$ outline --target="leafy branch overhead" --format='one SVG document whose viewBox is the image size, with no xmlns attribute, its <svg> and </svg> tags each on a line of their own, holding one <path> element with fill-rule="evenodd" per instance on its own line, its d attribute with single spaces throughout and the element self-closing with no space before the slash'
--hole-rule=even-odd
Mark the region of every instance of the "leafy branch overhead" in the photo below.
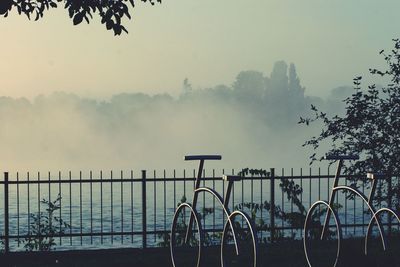
<svg viewBox="0 0 400 267">
<path fill-rule="evenodd" d="M 323 126 L 319 135 L 312 137 L 303 144 L 317 150 L 310 158 L 313 162 L 320 157 L 316 154 L 321 150 L 333 155 L 348 154 L 358 154 L 363 160 L 353 163 L 347 168 L 348 173 L 355 173 L 364 174 L 369 171 L 385 173 L 387 178 L 386 184 L 390 186 L 391 178 L 400 174 L 400 39 L 394 39 L 394 48 L 387 52 L 379 51 L 387 65 L 383 70 L 375 69 L 368 70 L 373 77 L 383 77 L 386 85 L 380 86 L 373 84 L 362 88 L 362 77 L 354 77 L 354 91 L 351 96 L 343 100 L 345 105 L 345 115 L 328 115 L 315 106 L 310 107 L 313 113 L 312 117 L 306 118 L 301 118 L 299 123 L 308 125 L 317 122 Z M 400 183 L 394 183 L 392 188 L 388 186 L 382 188 L 382 193 L 379 189 L 376 201 L 394 201 L 395 208 L 400 208 Z M 324 145 L 331 145 L 329 151 L 324 151 Z"/>
<path fill-rule="evenodd" d="M 126 17 L 131 20 L 129 9 L 135 7 L 135 0 L 0 0 L 0 15 L 7 17 L 12 10 L 16 10 L 20 15 L 25 14 L 30 19 L 38 20 L 44 16 L 44 12 L 52 8 L 56 8 L 60 5 L 63 5 L 68 11 L 69 16 L 72 20 L 74 25 L 77 25 L 81 23 L 85 20 L 88 24 L 92 18 L 93 20 L 93 14 L 98 14 L 101 19 L 101 23 L 105 25 L 107 30 L 113 30 L 115 35 L 120 35 L 123 31 L 128 33 L 127 29 L 121 24 L 122 20 Z M 157 2 L 161 3 L 161 0 L 139 0 L 153 5 Z"/>
</svg>

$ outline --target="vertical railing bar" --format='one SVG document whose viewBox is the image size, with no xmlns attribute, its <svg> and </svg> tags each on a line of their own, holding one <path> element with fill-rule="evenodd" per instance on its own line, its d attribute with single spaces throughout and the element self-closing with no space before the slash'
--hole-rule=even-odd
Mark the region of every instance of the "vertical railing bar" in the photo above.
<svg viewBox="0 0 400 267">
<path fill-rule="evenodd" d="M 133 180 L 134 176 L 133 174 L 133 170 L 131 170 L 131 176 L 130 174 L 131 179 L 131 183 L 130 181 L 131 187 L 131 233 L 132 231 L 131 238 L 131 243 L 133 243 L 133 239 L 134 221 L 134 184 Z"/>
<path fill-rule="evenodd" d="M 4 252 L 7 256 L 8 255 L 10 251 L 9 240 L 9 234 L 10 236 L 9 229 L 9 174 L 10 173 L 6 172 L 4 174 L 4 233 L 5 237 L 4 244 Z"/>
<path fill-rule="evenodd" d="M 121 211 L 121 244 L 123 244 L 124 236 L 123 237 L 124 227 L 124 219 L 123 212 L 124 208 L 123 195 L 123 181 L 124 177 L 123 172 L 121 169 L 120 175 L 121 179 L 120 188 L 120 193 Z"/>
<path fill-rule="evenodd" d="M 184 185 L 183 183 L 184 191 L 184 195 L 187 199 L 186 192 L 186 171 L 184 168 L 183 173 L 183 181 Z"/>
<path fill-rule="evenodd" d="M 261 204 L 260 211 L 260 215 L 261 221 L 265 221 L 263 219 L 263 181 L 265 177 L 265 176 L 261 174 L 260 183 L 260 206 Z M 259 230 L 260 236 L 260 240 L 262 240 L 263 233 L 262 229 Z"/>
<path fill-rule="evenodd" d="M 344 196 L 345 200 L 344 198 L 345 206 L 344 212 L 345 218 L 345 225 L 347 225 L 347 210 L 348 212 L 347 202 L 348 198 L 347 200 L 347 191 L 345 191 Z M 345 227 L 345 233 L 347 236 L 348 228 L 348 227 Z M 347 186 L 348 182 L 346 178 L 345 181 L 345 186 Z"/>
<path fill-rule="evenodd" d="M 284 192 L 283 190 L 279 190 L 281 191 L 281 204 L 283 215 L 285 212 L 284 197 Z M 284 177 L 285 175 L 285 171 L 283 167 L 281 170 L 281 177 Z M 284 221 L 285 220 L 281 219 L 281 225 L 283 229 L 284 226 Z M 284 230 L 282 230 L 283 234 L 284 236 Z"/>
<path fill-rule="evenodd" d="M 356 197 L 354 197 L 353 202 L 353 225 L 354 223 L 353 232 L 354 236 L 356 233 Z"/>
<path fill-rule="evenodd" d="M 72 247 L 72 228 L 73 230 L 72 221 L 72 181 L 71 183 L 72 178 L 71 171 L 69 171 L 69 212 L 70 228 L 70 244 Z"/>
<path fill-rule="evenodd" d="M 92 179 L 93 181 L 92 169 L 89 173 L 90 179 L 90 226 L 91 240 L 91 244 L 93 244 L 93 183 Z"/>
<path fill-rule="evenodd" d="M 321 169 L 319 166 L 318 171 L 318 198 L 320 201 L 321 197 Z"/>
<path fill-rule="evenodd" d="M 101 240 L 101 244 L 103 244 L 103 180 L 102 169 L 100 172 L 100 222 Z"/>
<path fill-rule="evenodd" d="M 233 183 L 232 186 L 232 196 L 231 200 L 232 204 L 231 211 L 233 211 L 234 210 L 235 202 L 234 203 L 235 195 L 235 183 Z M 235 173 L 235 171 L 233 168 L 231 174 L 232 175 L 236 174 Z"/>
<path fill-rule="evenodd" d="M 27 200 L 28 212 L 27 216 L 28 214 L 28 234 L 32 233 L 31 232 L 30 227 L 31 222 L 30 224 L 30 182 L 29 184 L 30 178 L 30 174 L 31 173 L 27 172 L 27 182 L 28 180 L 27 189 Z"/>
<path fill-rule="evenodd" d="M 300 187 L 303 189 L 303 169 L 301 167 L 300 170 Z M 303 194 L 304 190 L 303 190 L 302 190 L 300 194 L 300 202 L 303 203 Z M 302 239 L 303 237 L 303 231 L 300 231 L 300 235 Z"/>
<path fill-rule="evenodd" d="M 222 182 L 222 191 L 224 195 L 225 193 L 225 184 L 226 183 Z M 225 215 L 222 216 L 223 220 L 223 224 L 221 225 L 225 225 Z M 222 169 L 222 175 L 225 175 L 225 169 Z M 242 187 L 242 194 L 243 192 L 243 185 Z M 243 202 L 243 197 L 242 199 L 242 204 Z M 243 183 L 243 180 L 242 181 Z"/>
<path fill-rule="evenodd" d="M 217 229 L 215 227 L 216 216 L 215 213 L 215 198 L 212 198 L 213 204 L 213 211 L 214 209 L 213 216 L 213 230 Z M 213 176 L 212 183 L 212 187 L 214 191 L 215 189 L 215 169 L 213 169 L 212 172 L 212 178 Z"/>
<path fill-rule="evenodd" d="M 173 178 L 174 176 L 173 185 L 174 195 L 173 193 L 174 197 L 174 210 L 176 207 L 176 171 L 174 168 L 173 173 Z"/>
<path fill-rule="evenodd" d="M 153 208 L 154 206 L 153 214 L 154 224 L 153 222 L 154 237 L 154 241 L 156 244 L 157 234 L 156 236 L 156 231 L 157 213 L 157 208 L 156 201 L 157 203 L 156 194 L 157 194 L 156 189 L 156 170 L 153 170 Z"/>
<path fill-rule="evenodd" d="M 365 204 L 363 200 L 362 203 L 362 212 L 363 210 L 362 217 L 362 230 L 364 233 L 365 216 L 364 212 L 365 206 Z M 365 184 L 363 181 L 362 186 L 362 193 L 365 194 Z"/>
<path fill-rule="evenodd" d="M 327 186 L 327 194 L 328 198 L 326 199 L 330 199 L 330 165 L 328 165 L 328 171 Z"/>
<path fill-rule="evenodd" d="M 79 177 L 80 181 L 79 183 L 80 199 L 80 243 L 82 247 L 83 241 L 83 237 L 82 232 L 83 234 L 82 217 L 82 171 L 79 172 Z"/>
<path fill-rule="evenodd" d="M 203 187 L 205 187 L 205 169 L 203 169 Z M 203 212 L 205 209 L 205 193 L 203 193 Z M 205 229 L 207 229 L 205 217 L 207 216 L 203 216 L 203 225 Z M 195 179 L 195 176 L 194 177 Z"/>
<path fill-rule="evenodd" d="M 113 232 L 114 234 L 114 227 L 113 222 L 114 224 L 113 215 L 113 180 L 112 182 L 113 178 L 113 172 L 111 169 L 110 173 L 110 177 L 111 183 L 110 181 L 111 198 L 111 244 L 113 244 L 114 237 Z"/>
<path fill-rule="evenodd" d="M 62 220 L 61 222 L 62 214 L 62 194 L 61 177 L 61 171 L 59 171 L 58 174 L 58 182 L 59 180 L 58 187 L 58 192 L 60 197 L 60 201 L 59 218 L 60 218 L 59 225 L 59 231 L 61 234 L 62 230 Z M 59 237 L 60 247 L 62 244 L 62 237 L 61 236 Z"/>
<path fill-rule="evenodd" d="M 49 170 L 48 175 L 48 183 L 49 181 L 48 188 L 48 198 L 50 204 L 51 201 L 51 181 L 50 183 L 51 179 L 51 174 Z"/>
<path fill-rule="evenodd" d="M 142 246 L 143 248 L 147 248 L 147 204 L 146 199 L 147 201 L 146 178 L 146 171 L 144 170 L 142 170 Z"/>
<path fill-rule="evenodd" d="M 309 203 L 311 207 L 312 201 L 312 178 L 311 180 L 312 173 L 312 169 L 310 166 L 309 171 Z"/>
<path fill-rule="evenodd" d="M 51 174 L 49 170 L 48 173 L 48 200 L 50 204 L 51 202 L 51 181 L 50 183 L 51 179 Z"/>
<path fill-rule="evenodd" d="M 17 236 L 18 236 L 17 241 L 17 245 L 19 248 L 20 244 L 20 212 L 19 193 L 19 174 L 17 171 L 16 175 L 17 181 Z"/>
<path fill-rule="evenodd" d="M 37 198 L 38 202 L 38 232 L 39 240 L 41 237 L 41 209 L 40 205 L 41 207 L 40 198 L 40 172 L 37 173 L 37 178 L 38 184 L 37 182 L 38 190 L 37 188 L 38 196 L 38 200 Z"/>
<path fill-rule="evenodd" d="M 251 182 L 250 180 L 251 186 L 251 202 L 253 206 L 254 201 L 253 197 L 254 191 L 254 176 L 252 173 L 251 178 Z"/>
<path fill-rule="evenodd" d="M 270 184 L 270 227 L 271 231 L 270 236 L 271 243 L 273 243 L 275 238 L 275 170 L 276 169 L 272 168 L 270 170 L 271 175 Z"/>
<path fill-rule="evenodd" d="M 293 214 L 294 207 L 293 198 L 291 198 L 291 204 L 290 202 L 291 206 L 291 214 Z M 293 176 L 294 176 L 293 172 L 293 168 L 291 168 L 291 175 L 290 173 L 291 178 L 291 182 L 293 185 Z M 294 229 L 292 226 L 291 228 L 291 236 L 292 238 L 294 233 Z"/>
<path fill-rule="evenodd" d="M 166 171 L 164 168 L 163 173 L 163 188 L 164 200 L 164 204 L 163 202 L 164 206 L 164 232 L 168 231 L 167 230 L 166 225 L 166 219 L 167 221 L 166 214 L 166 208 L 167 210 L 166 205 L 167 202 L 166 197 Z"/>
</svg>

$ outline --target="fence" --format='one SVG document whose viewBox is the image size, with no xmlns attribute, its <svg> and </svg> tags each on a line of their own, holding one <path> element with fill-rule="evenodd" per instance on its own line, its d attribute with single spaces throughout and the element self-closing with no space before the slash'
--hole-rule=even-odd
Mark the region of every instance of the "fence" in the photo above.
<svg viewBox="0 0 400 267">
<path fill-rule="evenodd" d="M 24 176 L 17 172 L 11 179 L 9 173 L 4 173 L 4 179 L 0 184 L 3 188 L 0 192 L 0 206 L 3 198 L 4 209 L 0 209 L 0 226 L 5 252 L 21 250 L 26 239 L 45 235 L 55 239 L 58 249 L 73 249 L 80 248 L 89 249 L 127 246 L 144 248 L 157 245 L 162 235 L 168 233 L 174 211 L 181 196 L 185 196 L 190 199 L 195 179 L 195 171 L 190 175 L 184 170 L 180 178 L 174 169 L 169 178 L 164 170 L 160 176 L 154 171 L 151 178 L 144 169 L 139 177 L 135 176 L 133 171 L 114 173 L 99 172 L 96 179 L 91 171 L 85 174 L 81 172 L 74 177 L 71 172 L 54 174 L 48 173 L 44 179 L 39 172 L 34 180 L 29 172 Z M 333 176 L 328 172 L 322 176 L 320 168 L 315 174 L 310 168 L 306 175 L 302 168 L 298 174 L 294 174 L 294 170 L 290 168 L 290 174 L 286 176 L 283 168 L 278 175 L 275 169 L 270 169 L 269 175 L 248 177 L 234 185 L 231 198 L 230 209 L 240 203 L 262 203 L 267 200 L 272 206 L 279 205 L 281 210 L 293 212 L 297 209 L 293 202 L 287 200 L 279 185 L 279 178 L 297 182 L 303 189 L 299 199 L 307 209 L 316 199 L 329 199 Z M 47 234 L 40 231 L 41 224 L 39 215 L 39 231 L 34 229 L 33 214 L 45 213 L 41 204 L 43 198 L 52 202 L 54 195 L 60 195 L 59 209 L 57 209 L 57 217 L 61 218 L 71 226 L 62 231 L 63 224 L 57 225 L 60 231 Z M 364 203 L 358 203 L 357 199 L 349 200 L 345 195 L 337 199 L 343 203 L 343 227 L 353 235 L 366 228 L 368 221 L 364 215 Z M 260 238 L 266 238 L 273 242 L 277 231 L 288 236 L 301 238 L 302 233 L 301 228 L 292 226 L 276 216 L 274 208 L 266 212 L 262 208 L 256 217 L 270 223 L 268 229 L 260 229 Z M 209 217 L 203 216 L 203 225 L 210 231 L 221 229 L 224 219 L 223 215 L 218 215 L 214 200 L 202 195 L 203 207 L 211 207 L 215 210 Z M 225 189 L 225 185 L 213 169 L 210 173 L 204 172 L 202 183 L 222 193 Z M 361 191 L 365 191 L 366 185 L 362 184 Z M 220 174 L 228 174 L 223 169 Z M 231 170 L 229 174 L 235 174 L 235 170 Z"/>
</svg>

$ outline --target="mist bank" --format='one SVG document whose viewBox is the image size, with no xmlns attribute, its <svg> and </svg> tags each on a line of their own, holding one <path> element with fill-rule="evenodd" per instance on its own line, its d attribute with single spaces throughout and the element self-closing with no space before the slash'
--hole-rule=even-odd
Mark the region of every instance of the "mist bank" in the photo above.
<svg viewBox="0 0 400 267">
<path fill-rule="evenodd" d="M 310 151 L 302 147 L 303 142 L 312 135 L 319 134 L 318 126 L 306 127 L 297 124 L 299 117 L 309 114 L 311 104 L 317 105 L 330 113 L 342 113 L 344 106 L 342 100 L 352 92 L 351 87 L 339 87 L 332 90 L 330 96 L 324 99 L 306 94 L 306 89 L 301 83 L 294 66 L 278 61 L 269 76 L 257 71 L 241 71 L 231 85 L 220 85 L 210 88 L 195 89 L 187 78 L 183 82 L 181 95 L 175 98 L 168 94 L 150 95 L 143 93 L 126 93 L 114 95 L 108 101 L 101 101 L 63 92 L 57 92 L 47 96 L 39 95 L 31 101 L 23 98 L 0 97 L 0 169 L 14 171 L 81 170 L 178 169 L 195 167 L 195 163 L 183 163 L 183 156 L 187 154 L 222 154 L 223 161 L 207 165 L 215 168 L 272 167 L 308 167 Z"/>
</svg>

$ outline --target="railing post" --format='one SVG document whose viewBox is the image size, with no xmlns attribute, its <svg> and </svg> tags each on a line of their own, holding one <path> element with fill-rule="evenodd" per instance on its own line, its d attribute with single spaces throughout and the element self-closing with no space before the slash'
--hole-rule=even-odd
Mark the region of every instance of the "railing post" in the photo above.
<svg viewBox="0 0 400 267">
<path fill-rule="evenodd" d="M 270 232 L 271 230 L 270 237 L 271 243 L 274 242 L 275 236 L 274 238 L 275 232 L 275 170 L 276 169 L 272 168 L 270 170 Z"/>
<path fill-rule="evenodd" d="M 146 170 L 142 170 L 142 247 L 145 248 L 147 247 L 147 207 L 146 202 L 147 198 L 146 183 Z"/>
<path fill-rule="evenodd" d="M 5 172 L 4 175 L 4 228 L 5 234 L 4 232 L 5 237 L 4 244 L 4 248 L 5 254 L 8 254 L 9 252 L 9 176 L 8 172 Z"/>
</svg>

